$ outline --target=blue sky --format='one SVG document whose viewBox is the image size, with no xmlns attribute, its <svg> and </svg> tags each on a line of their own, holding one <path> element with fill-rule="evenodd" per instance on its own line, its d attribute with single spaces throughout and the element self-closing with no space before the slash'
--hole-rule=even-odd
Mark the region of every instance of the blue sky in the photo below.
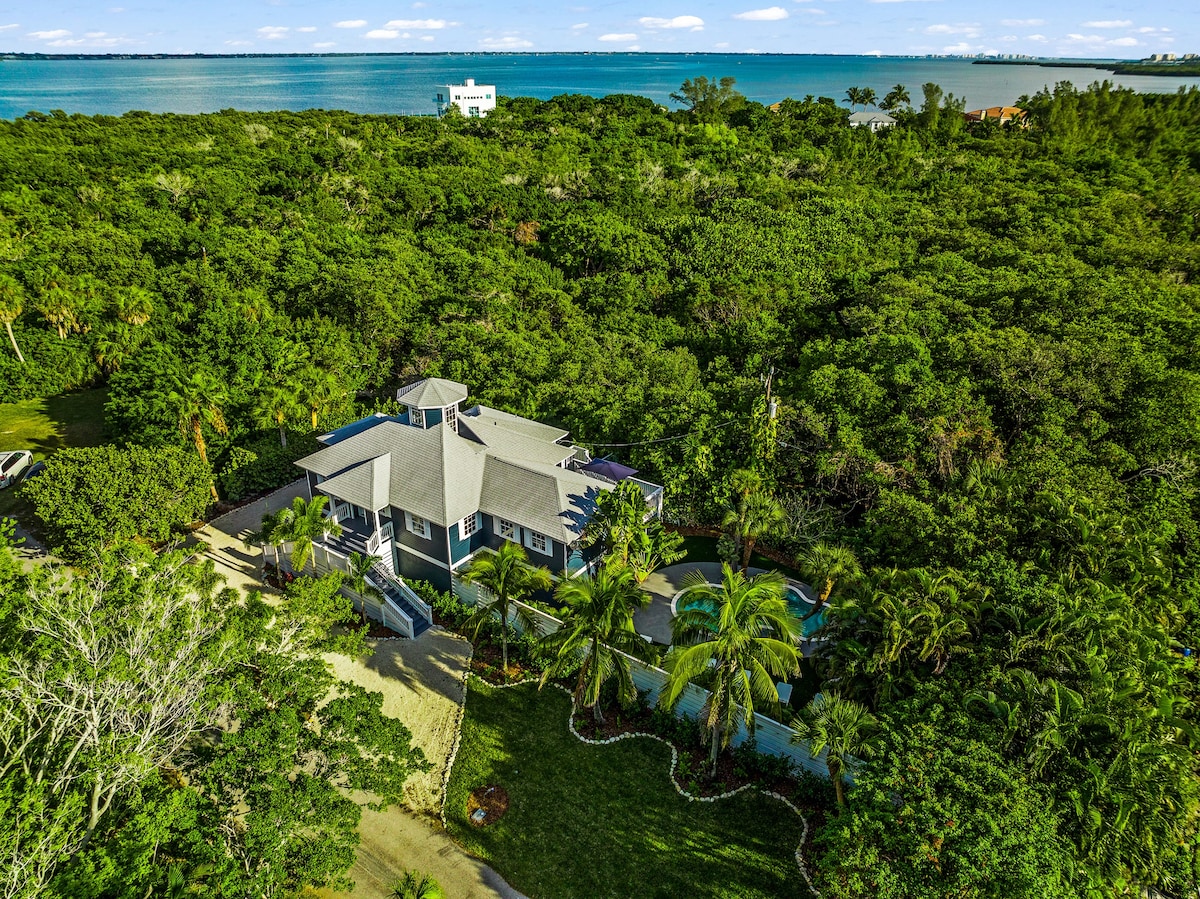
<svg viewBox="0 0 1200 899">
<path fill-rule="evenodd" d="M 1157 0 L 1151 2 L 1055 0 L 998 2 L 979 0 L 565 0 L 560 4 L 522 2 L 504 6 L 484 0 L 341 0 L 203 0 L 193 3 L 162 0 L 149 4 L 117 0 L 105 3 L 10 0 L 0 6 L 0 50 L 26 52 L 210 52 L 551 51 L 752 52 L 926 54 L 1021 53 L 1046 56 L 1138 58 L 1161 52 L 1200 52 L 1200 3 Z"/>
</svg>

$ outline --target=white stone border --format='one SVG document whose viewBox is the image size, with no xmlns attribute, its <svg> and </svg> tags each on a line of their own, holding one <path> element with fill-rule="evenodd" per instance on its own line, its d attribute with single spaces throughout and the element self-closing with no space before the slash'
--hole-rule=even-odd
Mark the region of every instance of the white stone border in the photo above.
<svg viewBox="0 0 1200 899">
<path fill-rule="evenodd" d="M 802 838 L 794 853 L 794 859 L 812 895 L 819 898 L 820 894 L 813 884 L 803 857 L 803 848 L 808 837 L 809 827 L 807 818 L 792 802 L 780 794 L 747 784 L 728 792 L 706 797 L 693 795 L 680 786 L 675 775 L 678 765 L 678 751 L 672 743 L 659 735 L 643 732 L 629 732 L 601 740 L 586 738 L 576 730 L 573 719 L 577 709 L 572 691 L 559 684 L 550 684 L 568 695 L 571 700 L 571 707 L 567 722 L 569 732 L 586 745 L 607 745 L 635 737 L 646 737 L 666 745 L 671 750 L 671 762 L 668 773 L 669 780 L 677 793 L 687 801 L 713 803 L 719 800 L 730 798 L 748 790 L 757 789 L 764 795 L 779 800 L 802 820 Z M 463 682 L 464 693 L 459 712 L 456 739 L 444 777 L 441 818 L 444 829 L 447 824 L 445 812 L 450 774 L 460 745 L 462 719 L 464 714 L 468 683 L 472 677 L 492 689 L 507 689 L 540 682 L 540 678 L 529 678 L 509 684 L 492 684 L 470 670 L 470 659 L 468 659 L 467 674 Z"/>
<path fill-rule="evenodd" d="M 440 817 L 443 830 L 447 829 L 446 808 L 449 780 L 461 744 L 462 726 L 464 715 L 474 650 L 474 644 L 468 640 L 469 648 L 461 684 L 462 692 L 462 697 L 459 703 L 456 717 L 454 741 L 444 771 L 442 781 L 442 798 L 440 812 Z"/>
</svg>

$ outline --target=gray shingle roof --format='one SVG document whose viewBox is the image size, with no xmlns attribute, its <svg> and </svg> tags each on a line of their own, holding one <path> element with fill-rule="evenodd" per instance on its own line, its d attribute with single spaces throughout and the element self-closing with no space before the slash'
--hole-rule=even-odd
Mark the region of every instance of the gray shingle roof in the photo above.
<svg viewBox="0 0 1200 899">
<path fill-rule="evenodd" d="M 361 507 L 377 511 L 389 505 L 390 492 L 391 458 L 390 453 L 385 453 L 322 482 L 321 488 L 338 497 Z"/>
<path fill-rule="evenodd" d="M 566 437 L 569 432 L 560 428 L 480 405 L 476 405 L 462 414 L 461 418 L 466 418 L 470 421 L 488 425 L 494 428 L 502 428 L 519 433 L 548 442 L 554 442 Z"/>
<path fill-rule="evenodd" d="M 466 385 L 450 380 L 438 378 L 428 378 L 397 390 L 397 400 L 406 405 L 422 409 L 446 407 L 461 402 L 466 399 L 468 392 Z"/>
<path fill-rule="evenodd" d="M 558 429 L 542 425 L 542 440 L 534 436 L 535 428 L 514 427 L 512 421 L 499 416 L 460 418 L 461 434 L 442 424 L 426 430 L 387 420 L 297 461 L 298 466 L 325 478 L 320 488 L 350 502 L 376 511 L 390 504 L 442 525 L 449 525 L 477 511 L 503 517 L 565 543 L 575 542 L 594 507 L 595 496 L 613 486 L 582 474 L 558 467 L 557 463 L 574 455 L 574 447 L 557 444 L 545 438 L 562 433 Z"/>
<path fill-rule="evenodd" d="M 580 536 L 583 526 L 595 508 L 595 496 L 613 486 L 564 469 L 489 456 L 486 460 L 479 509 L 484 513 L 502 517 L 533 529 L 563 543 L 572 543 Z"/>
</svg>

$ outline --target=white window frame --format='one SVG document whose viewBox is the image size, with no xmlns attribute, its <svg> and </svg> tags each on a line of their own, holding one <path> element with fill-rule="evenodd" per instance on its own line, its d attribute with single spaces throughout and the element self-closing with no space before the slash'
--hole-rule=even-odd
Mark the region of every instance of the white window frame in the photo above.
<svg viewBox="0 0 1200 899">
<path fill-rule="evenodd" d="M 481 527 L 480 513 L 476 512 L 468 516 L 458 523 L 460 538 L 464 540 L 469 539 L 472 534 L 477 533 Z"/>
<path fill-rule="evenodd" d="M 457 433 L 458 432 L 457 423 L 457 405 L 451 405 L 443 409 L 443 421 Z"/>
<path fill-rule="evenodd" d="M 416 516 L 406 511 L 404 514 L 406 529 L 417 536 L 427 540 L 431 538 L 432 529 L 429 521 L 419 516 Z"/>
<path fill-rule="evenodd" d="M 423 428 L 425 427 L 425 421 L 424 410 L 418 408 L 414 406 L 409 408 L 410 425 Z"/>
<path fill-rule="evenodd" d="M 496 529 L 496 534 L 503 539 L 513 542 L 519 542 L 517 531 L 518 527 L 516 523 L 498 516 L 495 517 Z"/>
<path fill-rule="evenodd" d="M 553 556 L 554 544 L 552 538 L 527 528 L 525 530 L 525 546 L 533 551 L 543 555 Z M 543 544 L 540 546 L 536 545 L 539 540 Z"/>
</svg>

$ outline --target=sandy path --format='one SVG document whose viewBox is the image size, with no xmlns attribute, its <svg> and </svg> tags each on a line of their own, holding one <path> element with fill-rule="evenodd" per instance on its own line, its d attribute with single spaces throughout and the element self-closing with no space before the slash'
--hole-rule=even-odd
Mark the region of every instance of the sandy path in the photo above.
<svg viewBox="0 0 1200 899">
<path fill-rule="evenodd" d="M 354 899 L 387 899 L 390 885 L 409 867 L 434 875 L 451 899 L 521 899 L 495 872 L 453 842 L 436 824 L 440 808 L 442 780 L 457 728 L 458 710 L 463 698 L 469 642 L 437 627 L 424 633 L 418 640 L 373 641 L 374 653 L 363 660 L 334 655 L 326 656 L 337 676 L 384 695 L 383 712 L 404 722 L 412 730 L 414 744 L 420 747 L 432 764 L 430 772 L 412 777 L 405 786 L 405 808 L 394 807 L 382 813 L 365 808 L 359 830 L 362 841 L 351 877 L 356 883 Z M 205 525 L 192 536 L 207 545 L 201 555 L 213 561 L 230 586 L 272 594 L 276 592 L 260 583 L 262 552 L 244 547 L 243 538 L 260 527 L 263 514 L 290 505 L 294 496 L 308 496 L 303 479 Z"/>
</svg>

